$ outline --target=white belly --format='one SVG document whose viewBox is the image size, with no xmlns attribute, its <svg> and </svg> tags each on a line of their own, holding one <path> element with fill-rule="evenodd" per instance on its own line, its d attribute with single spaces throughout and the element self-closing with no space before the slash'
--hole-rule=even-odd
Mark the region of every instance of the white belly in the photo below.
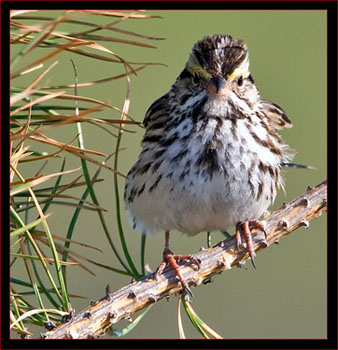
<svg viewBox="0 0 338 350">
<path fill-rule="evenodd" d="M 210 141 L 210 135 L 214 135 L 216 125 L 211 120 L 203 133 L 203 138 L 192 136 L 182 149 L 182 142 L 174 142 L 159 159 L 153 159 L 154 151 L 150 150 L 144 156 L 143 162 L 139 164 L 143 165 L 148 161 L 154 164 L 160 160 L 161 164 L 154 172 L 151 167 L 146 173 L 128 177 L 126 191 L 126 205 L 133 227 L 144 233 L 171 230 L 176 230 L 189 234 L 195 234 L 202 231 L 223 230 L 241 221 L 258 219 L 273 201 L 276 195 L 276 190 L 280 183 L 279 172 L 280 158 L 275 155 L 267 148 L 256 143 L 244 128 L 245 120 L 238 120 L 238 133 L 245 141 L 234 142 L 231 130 L 231 123 L 224 123 L 220 131 L 220 139 L 226 140 L 218 151 L 218 162 L 220 166 L 218 170 L 208 169 L 203 162 L 199 166 L 197 161 L 206 143 Z M 261 161 L 268 167 L 278 173 L 277 180 L 267 169 L 263 174 L 259 166 Z M 186 150 L 181 159 L 173 161 L 174 157 L 182 150 Z M 258 132 L 264 137 L 265 130 L 258 128 Z"/>
</svg>

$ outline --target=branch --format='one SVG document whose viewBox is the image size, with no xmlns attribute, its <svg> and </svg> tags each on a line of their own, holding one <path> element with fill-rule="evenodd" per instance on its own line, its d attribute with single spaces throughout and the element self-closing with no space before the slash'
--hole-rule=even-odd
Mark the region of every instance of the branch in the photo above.
<svg viewBox="0 0 338 350">
<path fill-rule="evenodd" d="M 73 338 L 74 339 L 93 338 L 103 334 L 107 328 L 125 318 L 149 305 L 158 301 L 170 295 L 180 292 L 182 288 L 178 282 L 174 272 L 170 268 L 166 268 L 156 281 L 153 273 L 112 293 L 107 292 L 106 296 L 87 307 L 69 320 L 43 335 L 45 339 Z M 308 188 L 307 192 L 288 204 L 284 204 L 281 208 L 264 218 L 267 234 L 266 240 L 262 232 L 253 231 L 253 244 L 255 252 L 268 247 L 302 226 L 309 227 L 309 221 L 319 216 L 326 210 L 327 198 L 327 189 L 326 180 L 313 189 Z M 199 270 L 188 265 L 180 267 L 180 272 L 189 285 L 197 286 L 202 283 L 206 284 L 214 274 L 218 274 L 235 266 L 240 266 L 249 255 L 244 249 L 237 251 L 235 238 L 231 237 L 208 249 L 204 249 L 192 256 L 201 261 Z"/>
</svg>

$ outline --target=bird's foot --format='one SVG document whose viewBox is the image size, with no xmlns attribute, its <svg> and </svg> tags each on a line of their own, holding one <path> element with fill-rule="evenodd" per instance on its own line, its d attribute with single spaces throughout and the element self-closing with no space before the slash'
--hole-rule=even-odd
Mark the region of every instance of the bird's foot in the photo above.
<svg viewBox="0 0 338 350">
<path fill-rule="evenodd" d="M 236 224 L 236 240 L 237 248 L 239 251 L 242 245 L 242 235 L 244 236 L 246 243 L 246 248 L 248 252 L 252 262 L 253 266 L 256 268 L 255 264 L 254 259 L 256 255 L 253 246 L 252 238 L 251 229 L 255 228 L 263 232 L 266 239 L 267 235 L 264 225 L 259 221 L 257 220 L 251 220 L 253 221 L 248 221 L 240 222 Z"/>
<path fill-rule="evenodd" d="M 177 255 L 173 253 L 170 249 L 164 249 L 163 254 L 163 261 L 159 266 L 156 271 L 155 278 L 157 279 L 163 271 L 166 266 L 170 266 L 174 270 L 177 277 L 183 288 L 185 295 L 192 298 L 193 295 L 187 283 L 182 276 L 179 270 L 181 264 L 185 265 L 186 262 L 193 265 L 196 265 L 199 270 L 200 266 L 199 262 L 193 257 L 189 255 Z"/>
</svg>

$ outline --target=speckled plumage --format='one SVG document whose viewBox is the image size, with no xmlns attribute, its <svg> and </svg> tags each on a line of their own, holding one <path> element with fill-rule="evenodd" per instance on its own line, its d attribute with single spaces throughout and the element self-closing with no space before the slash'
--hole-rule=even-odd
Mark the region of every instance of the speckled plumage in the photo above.
<svg viewBox="0 0 338 350">
<path fill-rule="evenodd" d="M 291 126 L 291 122 L 280 107 L 261 98 L 249 70 L 248 52 L 245 44 L 239 40 L 233 40 L 230 36 L 216 35 L 211 37 L 207 37 L 195 44 L 186 66 L 173 85 L 169 92 L 153 103 L 147 112 L 144 121 L 146 130 L 142 143 L 142 150 L 137 161 L 128 174 L 125 190 L 125 202 L 133 227 L 144 234 L 151 232 L 176 230 L 192 235 L 204 231 L 223 230 L 240 222 L 258 219 L 274 200 L 278 189 L 282 183 L 280 172 L 281 163 L 291 157 L 291 152 L 277 133 L 277 129 Z"/>
</svg>

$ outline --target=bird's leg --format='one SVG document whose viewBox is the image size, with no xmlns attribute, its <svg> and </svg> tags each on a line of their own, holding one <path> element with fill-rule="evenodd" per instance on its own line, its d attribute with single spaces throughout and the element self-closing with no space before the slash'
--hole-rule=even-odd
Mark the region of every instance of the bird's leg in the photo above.
<svg viewBox="0 0 338 350">
<path fill-rule="evenodd" d="M 179 262 L 189 261 L 198 266 L 198 268 L 200 267 L 199 263 L 196 259 L 189 255 L 177 255 L 172 252 L 169 247 L 169 231 L 165 231 L 165 247 L 163 253 L 163 261 L 157 269 L 155 277 L 157 278 L 162 272 L 167 265 L 168 265 L 173 269 L 181 284 L 184 290 L 192 297 L 192 293 L 188 286 L 186 282 L 183 278 L 179 270 Z"/>
<path fill-rule="evenodd" d="M 237 249 L 239 251 L 242 245 L 241 232 L 242 226 L 241 228 L 241 223 L 237 223 L 236 226 L 236 236 L 235 234 Z"/>
<path fill-rule="evenodd" d="M 251 259 L 253 266 L 256 268 L 255 264 L 254 259 L 256 255 L 253 246 L 252 238 L 251 229 L 255 228 L 258 229 L 264 233 L 266 239 L 267 235 L 264 225 L 259 221 L 257 220 L 251 220 L 253 221 L 248 221 L 240 222 L 236 224 L 236 241 L 238 250 L 239 250 L 242 243 L 241 235 L 243 234 L 244 237 L 246 242 L 247 248 L 247 250 Z"/>
</svg>

